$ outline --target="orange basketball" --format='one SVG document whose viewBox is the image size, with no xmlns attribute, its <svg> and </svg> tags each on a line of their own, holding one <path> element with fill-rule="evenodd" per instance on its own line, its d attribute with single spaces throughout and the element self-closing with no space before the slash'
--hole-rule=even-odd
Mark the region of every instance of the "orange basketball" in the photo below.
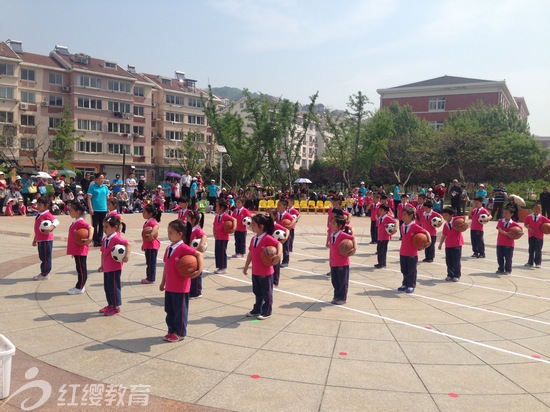
<svg viewBox="0 0 550 412">
<path fill-rule="evenodd" d="M 418 233 L 417 233 L 413 236 L 412 240 L 414 247 L 418 249 L 419 250 L 426 249 L 428 246 L 428 237 L 425 233 L 421 232 Z"/>
<path fill-rule="evenodd" d="M 151 242 L 153 240 L 158 238 L 158 233 L 153 236 L 152 234 L 153 230 L 153 227 L 149 226 L 147 227 L 145 227 L 142 231 L 142 237 L 143 241 Z"/>
<path fill-rule="evenodd" d="M 550 223 L 543 223 L 540 228 L 543 234 L 550 234 Z"/>
<path fill-rule="evenodd" d="M 288 219 L 283 219 L 279 222 L 278 223 L 287 229 L 290 228 L 292 221 Z"/>
<path fill-rule="evenodd" d="M 74 231 L 74 240 L 77 244 L 81 246 L 85 244 L 85 242 L 88 238 L 89 234 L 88 228 L 81 228 Z"/>
<path fill-rule="evenodd" d="M 277 256 L 277 248 L 273 246 L 266 246 L 266 247 L 262 249 L 260 257 L 261 257 L 262 262 L 266 265 L 270 266 L 274 266 L 276 264 L 275 259 L 276 254 Z"/>
<path fill-rule="evenodd" d="M 517 226 L 512 226 L 509 230 L 509 234 L 511 238 L 515 240 L 520 239 L 523 235 L 523 231 L 521 227 Z"/>
<path fill-rule="evenodd" d="M 350 252 L 353 248 L 353 241 L 349 239 L 343 239 L 338 246 L 338 250 L 341 255 L 346 257 L 350 256 Z"/>
<path fill-rule="evenodd" d="M 178 264 L 178 272 L 182 277 L 187 278 L 192 278 L 196 276 L 192 276 L 194 272 L 198 269 L 198 263 L 196 257 L 192 255 L 185 255 L 179 259 Z"/>
<path fill-rule="evenodd" d="M 233 221 L 231 220 L 227 220 L 229 221 L 225 221 L 223 225 L 223 229 L 225 233 L 231 234 L 235 232 L 235 228 L 233 226 Z"/>
<path fill-rule="evenodd" d="M 452 225 L 452 229 L 458 232 L 465 232 L 468 228 L 469 227 L 467 222 L 463 219 L 465 218 L 458 217 L 454 219 Z"/>
</svg>

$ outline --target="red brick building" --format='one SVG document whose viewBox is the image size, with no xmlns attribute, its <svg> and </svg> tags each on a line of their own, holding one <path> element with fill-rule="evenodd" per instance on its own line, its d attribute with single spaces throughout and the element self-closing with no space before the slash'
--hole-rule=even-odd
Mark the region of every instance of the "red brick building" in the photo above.
<svg viewBox="0 0 550 412">
<path fill-rule="evenodd" d="M 517 108 L 522 118 L 527 118 L 529 114 L 524 97 L 513 97 L 508 88 L 505 81 L 494 81 L 448 76 L 441 77 L 390 88 L 376 90 L 380 95 L 380 107 L 384 108 L 395 102 L 402 106 L 409 105 L 417 116 L 426 120 L 438 129 L 442 127 L 443 123 L 448 117 L 449 113 L 464 110 L 478 102 L 482 102 L 487 105 L 502 105 L 506 107 L 512 106 Z"/>
</svg>

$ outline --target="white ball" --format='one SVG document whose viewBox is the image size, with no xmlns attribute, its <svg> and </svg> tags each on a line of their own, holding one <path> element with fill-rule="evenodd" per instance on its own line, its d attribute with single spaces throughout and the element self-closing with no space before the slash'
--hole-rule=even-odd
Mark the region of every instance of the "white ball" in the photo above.
<svg viewBox="0 0 550 412">
<path fill-rule="evenodd" d="M 294 218 L 292 219 L 297 219 L 298 215 L 294 214 L 290 215 Z"/>
<path fill-rule="evenodd" d="M 395 223 L 389 223 L 385 225 L 385 231 L 389 234 L 391 235 L 392 234 L 395 232 L 396 227 Z"/>
<path fill-rule="evenodd" d="M 281 240 L 285 239 L 286 235 L 286 232 L 282 230 L 279 229 L 274 231 L 273 236 L 276 240 Z"/>
<path fill-rule="evenodd" d="M 252 221 L 251 217 L 247 216 L 243 218 L 242 222 L 244 226 L 249 227 L 250 227 Z"/>
<path fill-rule="evenodd" d="M 485 224 L 489 222 L 491 218 L 489 215 L 485 214 L 481 214 L 478 218 L 478 222 L 482 224 Z"/>
<path fill-rule="evenodd" d="M 191 243 L 191 247 L 195 249 L 195 250 L 198 249 L 201 243 L 201 239 L 195 238 L 197 239 L 193 239 Z"/>
<path fill-rule="evenodd" d="M 121 263 L 126 256 L 126 247 L 123 245 L 115 245 L 111 250 L 111 256 L 114 260 Z"/>
<path fill-rule="evenodd" d="M 39 228 L 40 232 L 45 233 L 49 233 L 44 229 L 50 228 L 48 227 L 52 226 L 52 222 L 48 220 L 45 220 L 41 222 Z"/>
<path fill-rule="evenodd" d="M 439 217 L 436 216 L 431 219 L 431 225 L 436 228 L 438 228 L 442 226 L 443 222 L 443 220 Z"/>
</svg>

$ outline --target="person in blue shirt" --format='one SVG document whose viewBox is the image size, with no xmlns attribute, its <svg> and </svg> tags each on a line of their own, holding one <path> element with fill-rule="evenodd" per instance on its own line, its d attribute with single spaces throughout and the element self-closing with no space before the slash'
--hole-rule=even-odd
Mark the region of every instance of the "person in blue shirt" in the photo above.
<svg viewBox="0 0 550 412">
<path fill-rule="evenodd" d="M 393 191 L 394 209 L 394 214 L 397 215 L 397 210 L 398 206 L 401 202 L 401 195 L 404 193 L 402 187 L 402 182 L 398 182 Z"/>
<path fill-rule="evenodd" d="M 197 183 L 197 178 L 193 176 L 192 181 L 190 188 L 190 193 L 191 205 L 190 209 L 192 210 L 196 210 L 196 206 L 198 194 L 198 190 L 199 190 Z"/>
<path fill-rule="evenodd" d="M 120 192 L 123 185 L 123 182 L 120 177 L 120 174 L 116 174 L 115 178 L 111 183 L 111 187 L 113 192 L 114 198 Z"/>
<path fill-rule="evenodd" d="M 162 189 L 164 193 L 165 203 L 165 210 L 167 210 L 171 209 L 172 191 L 172 187 L 171 178 L 169 177 L 163 182 L 162 187 Z"/>
<path fill-rule="evenodd" d="M 479 186 L 475 193 L 475 198 L 479 197 L 483 198 L 482 203 L 484 207 L 487 203 L 487 199 L 488 193 L 486 189 L 484 184 L 479 184 Z"/>
<path fill-rule="evenodd" d="M 103 237 L 103 222 L 107 213 L 107 201 L 109 193 L 109 188 L 103 184 L 106 176 L 102 173 L 95 173 L 94 177 L 94 181 L 89 187 L 87 192 L 88 198 L 88 208 L 89 212 L 92 217 L 92 224 L 94 228 L 94 232 L 93 243 L 95 247 L 101 246 L 101 241 Z"/>
<path fill-rule="evenodd" d="M 220 187 L 215 184 L 215 181 L 216 180 L 212 179 L 210 185 L 207 186 L 209 204 L 214 207 L 216 203 L 217 193 L 219 188 Z"/>
<path fill-rule="evenodd" d="M 365 187 L 365 183 L 363 180 L 360 184 L 360 188 L 359 186 L 358 191 L 359 196 L 364 197 L 366 196 L 367 192 L 367 188 Z"/>
</svg>

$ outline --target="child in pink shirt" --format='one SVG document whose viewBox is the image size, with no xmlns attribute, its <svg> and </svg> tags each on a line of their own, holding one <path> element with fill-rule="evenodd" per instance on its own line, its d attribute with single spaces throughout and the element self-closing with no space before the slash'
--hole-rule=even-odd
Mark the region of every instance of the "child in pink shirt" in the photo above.
<svg viewBox="0 0 550 412">
<path fill-rule="evenodd" d="M 236 220 L 236 227 L 234 235 L 235 243 L 235 254 L 231 257 L 236 258 L 243 258 L 246 251 L 246 243 L 247 227 L 243 223 L 243 219 L 246 217 L 250 217 L 251 215 L 250 211 L 244 207 L 243 199 L 237 197 L 236 202 L 236 206 L 233 212 L 233 216 Z"/>
<path fill-rule="evenodd" d="M 402 238 L 400 250 L 400 265 L 403 276 L 402 285 L 397 289 L 399 292 L 414 293 L 416 285 L 418 258 L 418 250 L 413 243 L 413 238 L 416 233 L 426 233 L 428 240 L 431 244 L 431 237 L 428 231 L 427 231 L 415 222 L 415 218 L 416 212 L 414 208 L 410 207 L 405 207 L 402 211 L 402 215 L 403 223 L 401 227 Z"/>
<path fill-rule="evenodd" d="M 37 246 L 39 257 L 41 261 L 40 269 L 41 273 L 33 277 L 33 280 L 41 281 L 49 279 L 49 274 L 52 268 L 53 230 L 59 225 L 59 221 L 52 215 L 49 208 L 51 204 L 49 200 L 45 197 L 40 197 L 36 202 L 37 213 L 34 225 L 34 236 L 32 244 L 33 246 Z M 49 221 L 51 224 L 41 232 L 40 227 L 43 221 Z"/>
<path fill-rule="evenodd" d="M 231 235 L 224 230 L 224 224 L 227 220 L 232 222 L 232 227 L 236 228 L 236 220 L 227 213 L 228 207 L 227 203 L 225 199 L 218 199 L 216 203 L 216 215 L 214 218 L 213 227 L 213 231 L 215 242 L 215 261 L 216 267 L 215 274 L 225 274 L 227 267 L 227 246 Z"/>
<path fill-rule="evenodd" d="M 156 278 L 156 272 L 158 251 L 160 248 L 160 242 L 158 239 L 159 225 L 157 220 L 162 212 L 160 210 L 155 204 L 148 204 L 144 206 L 142 213 L 143 218 L 146 220 L 143 226 L 143 231 L 147 228 L 151 228 L 151 234 L 143 238 L 143 242 L 141 248 L 145 255 L 146 261 L 146 278 L 140 280 L 142 284 L 151 284 L 155 282 Z"/>
<path fill-rule="evenodd" d="M 513 209 L 505 207 L 503 210 L 503 218 L 498 220 L 497 227 L 498 234 L 497 239 L 497 248 L 496 248 L 498 268 L 496 272 L 498 274 L 504 274 L 509 275 L 512 271 L 512 261 L 515 243 L 509 233 L 510 229 L 515 226 L 521 228 L 519 224 L 513 221 L 512 217 L 515 211 Z"/>
<path fill-rule="evenodd" d="M 541 214 L 541 204 L 534 204 L 532 208 L 533 213 L 528 215 L 524 220 L 524 225 L 528 231 L 528 242 L 529 246 L 528 253 L 529 253 L 528 262 L 523 266 L 529 267 L 533 267 L 534 264 L 536 268 L 541 268 L 543 240 L 544 236 L 540 226 L 544 223 L 550 223 L 550 219 L 549 219 Z"/>
<path fill-rule="evenodd" d="M 191 246 L 199 252 L 204 253 L 207 247 L 207 236 L 203 230 L 204 220 L 204 214 L 197 210 L 189 210 L 186 217 L 187 223 L 187 230 L 189 240 L 188 245 Z M 199 276 L 195 277 L 191 280 L 191 283 L 189 295 L 190 299 L 202 298 L 202 271 Z M 196 248 L 192 246 L 195 239 L 200 244 Z"/>
<path fill-rule="evenodd" d="M 333 217 L 331 224 L 331 228 L 332 232 L 329 243 L 330 253 L 330 257 L 331 279 L 334 290 L 334 295 L 331 303 L 335 305 L 341 305 L 346 303 L 349 283 L 349 266 L 350 262 L 349 257 L 355 253 L 356 249 L 356 242 L 353 236 L 345 232 L 346 222 L 344 218 L 340 217 Z M 352 240 L 353 246 L 347 256 L 343 256 L 339 250 L 340 244 L 345 240 Z"/>
<path fill-rule="evenodd" d="M 67 255 L 73 256 L 75 261 L 77 274 L 77 282 L 75 286 L 67 291 L 67 294 L 72 295 L 81 294 L 85 292 L 85 285 L 88 277 L 87 266 L 87 257 L 89 249 L 89 244 L 92 243 L 94 230 L 92 226 L 83 219 L 86 209 L 80 202 L 74 200 L 69 203 L 69 212 L 71 217 L 75 219 L 69 228 L 68 232 Z M 88 229 L 88 235 L 87 239 L 83 240 L 83 244 L 75 242 L 75 232 L 80 229 Z"/>
<path fill-rule="evenodd" d="M 445 207 L 442 211 L 442 217 L 446 222 L 443 226 L 442 234 L 438 248 L 440 251 L 444 242 L 445 244 L 445 254 L 447 270 L 447 276 L 445 280 L 448 281 L 459 282 L 461 275 L 461 254 L 464 241 L 462 233 L 453 229 L 453 225 L 455 218 L 455 210 L 451 207 Z M 467 217 L 457 217 L 462 218 L 466 221 Z"/>
</svg>

